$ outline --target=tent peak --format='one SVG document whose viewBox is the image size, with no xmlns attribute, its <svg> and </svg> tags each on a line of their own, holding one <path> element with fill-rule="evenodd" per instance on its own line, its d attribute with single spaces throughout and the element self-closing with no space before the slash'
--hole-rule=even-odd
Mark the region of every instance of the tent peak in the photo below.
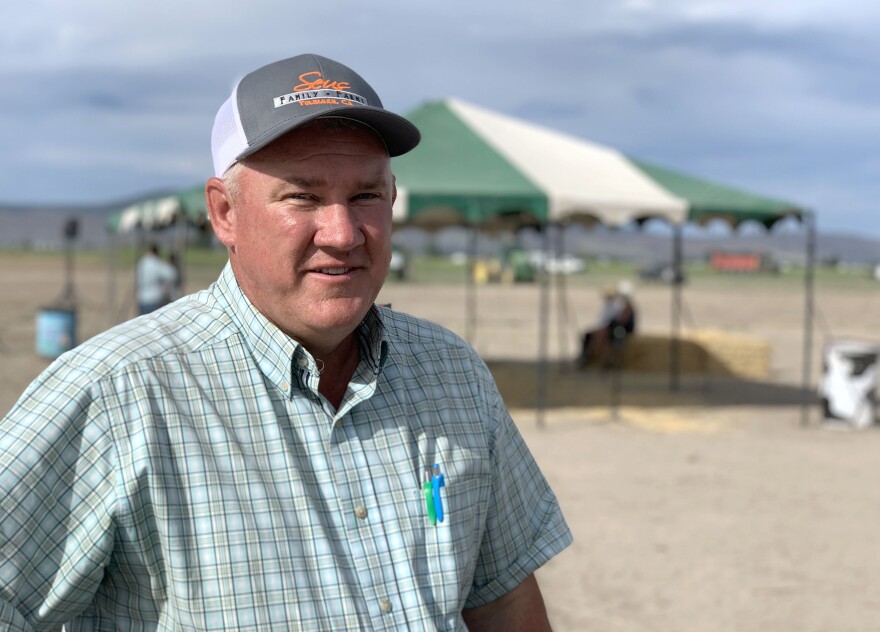
<svg viewBox="0 0 880 632">
<path fill-rule="evenodd" d="M 465 209 L 459 212 L 481 220 L 502 212 L 526 210 L 542 221 L 557 222 L 586 215 L 608 225 L 619 225 L 644 217 L 662 217 L 675 224 L 684 221 L 687 211 L 685 202 L 662 189 L 625 159 L 620 151 L 482 107 L 452 96 L 427 103 L 406 115 L 422 131 L 422 143 L 416 150 L 393 161 L 399 185 L 408 190 L 409 210 L 398 210 L 398 217 L 422 213 L 427 206 Z"/>
</svg>

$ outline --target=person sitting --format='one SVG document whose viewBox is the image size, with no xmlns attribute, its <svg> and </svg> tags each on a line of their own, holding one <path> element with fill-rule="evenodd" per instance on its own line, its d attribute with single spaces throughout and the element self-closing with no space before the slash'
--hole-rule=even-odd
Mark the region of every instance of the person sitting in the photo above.
<svg viewBox="0 0 880 632">
<path fill-rule="evenodd" d="M 602 355 L 601 351 L 607 344 L 610 338 L 610 326 L 617 312 L 616 293 L 614 286 L 608 285 L 602 289 L 603 302 L 599 314 L 593 327 L 585 332 L 582 337 L 581 352 L 577 362 L 578 367 L 586 367 L 593 359 Z"/>
<path fill-rule="evenodd" d="M 615 354 L 619 355 L 626 338 L 635 332 L 636 322 L 636 312 L 632 297 L 632 283 L 625 280 L 617 284 L 615 296 L 615 303 L 617 308 L 609 324 L 611 345 Z"/>
<path fill-rule="evenodd" d="M 636 317 L 635 308 L 632 298 L 632 283 L 622 280 L 617 286 L 610 285 L 603 288 L 603 304 L 595 325 L 583 335 L 580 355 L 577 360 L 577 367 L 582 368 L 594 362 L 603 369 L 609 368 L 622 349 L 625 339 L 635 331 Z"/>
</svg>

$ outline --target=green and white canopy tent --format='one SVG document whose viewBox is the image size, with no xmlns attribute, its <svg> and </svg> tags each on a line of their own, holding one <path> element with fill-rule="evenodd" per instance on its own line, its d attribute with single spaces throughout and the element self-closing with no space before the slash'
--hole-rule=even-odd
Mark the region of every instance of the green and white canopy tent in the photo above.
<svg viewBox="0 0 880 632">
<path fill-rule="evenodd" d="M 458 224 L 484 226 L 507 220 L 532 224 L 584 220 L 619 226 L 634 220 L 661 218 L 675 224 L 685 222 L 687 215 L 687 203 L 665 190 L 616 150 L 569 136 L 453 99 L 428 103 L 406 115 L 422 132 L 422 142 L 414 151 L 393 159 L 393 169 L 397 178 L 398 196 L 394 209 L 395 221 L 425 226 Z"/>
<path fill-rule="evenodd" d="M 503 224 L 564 224 L 577 221 L 599 222 L 612 227 L 661 217 L 674 227 L 673 252 L 678 266 L 681 262 L 681 227 L 686 221 L 703 224 L 715 219 L 722 219 L 735 228 L 745 221 L 758 221 L 768 228 L 789 215 L 804 220 L 813 216 L 795 205 L 757 195 L 628 158 L 619 151 L 544 128 L 454 99 L 429 102 L 406 115 L 422 132 L 422 143 L 410 153 L 393 159 L 393 169 L 397 178 L 398 198 L 394 208 L 395 223 L 435 228 L 453 224 L 487 227 Z M 808 245 L 808 331 L 812 331 L 812 288 L 811 245 L 812 223 Z M 680 287 L 674 286 L 673 339 L 677 342 L 680 324 Z M 543 312 L 539 363 L 543 366 L 546 347 L 546 316 Z M 810 333 L 805 332 L 805 368 L 808 362 Z M 670 367 L 671 384 L 677 385 L 677 366 Z M 547 300 L 542 298 L 542 312 L 546 311 Z M 678 353 L 674 342 L 673 365 Z"/>
<path fill-rule="evenodd" d="M 128 206 L 108 217 L 105 228 L 112 234 L 128 233 L 138 229 L 149 230 L 159 230 L 183 223 L 204 228 L 208 223 L 208 218 L 203 184 L 171 193 L 149 198 Z"/>
<path fill-rule="evenodd" d="M 805 392 L 809 386 L 809 357 L 812 326 L 812 266 L 815 244 L 814 216 L 796 205 L 732 188 L 627 157 L 620 151 L 541 127 L 455 99 L 428 102 L 406 115 L 422 132 L 422 143 L 410 153 L 393 159 L 393 170 L 397 178 L 398 197 L 393 210 L 395 224 L 437 228 L 454 224 L 481 227 L 564 224 L 574 222 L 598 222 L 611 227 L 661 218 L 674 226 L 673 252 L 680 265 L 682 225 L 687 222 L 702 224 L 721 218 L 735 228 L 745 221 L 757 221 L 769 229 L 783 218 L 794 216 L 807 224 L 807 301 L 805 332 Z M 114 234 L 140 229 L 154 230 L 177 224 L 204 227 L 208 222 L 202 185 L 125 208 L 108 221 L 108 229 Z M 542 283 L 541 354 L 546 352 L 547 283 Z M 674 286 L 674 309 L 680 314 L 680 287 Z M 677 339 L 678 325 L 674 324 L 673 340 Z M 672 378 L 678 374 L 671 366 Z"/>
<path fill-rule="evenodd" d="M 394 208 L 395 222 L 432 227 L 455 224 L 484 228 L 505 223 L 543 225 L 582 221 L 617 226 L 658 217 L 679 225 L 687 218 L 687 204 L 660 187 L 618 151 L 515 119 L 452 98 L 428 103 L 405 115 L 421 130 L 422 142 L 411 153 L 393 159 L 393 170 L 397 179 L 398 196 Z M 549 305 L 549 283 L 545 273 L 541 285 L 537 406 L 540 424 L 546 396 Z M 476 293 L 470 273 L 466 304 L 466 337 L 471 338 L 476 326 Z"/>
</svg>

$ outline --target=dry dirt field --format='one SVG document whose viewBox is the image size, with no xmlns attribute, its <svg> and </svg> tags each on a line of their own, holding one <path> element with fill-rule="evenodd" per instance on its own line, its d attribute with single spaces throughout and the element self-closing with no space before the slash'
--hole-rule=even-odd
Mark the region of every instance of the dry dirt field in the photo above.
<svg viewBox="0 0 880 632">
<path fill-rule="evenodd" d="M 575 544 L 538 573 L 555 630 L 624 632 L 867 631 L 880 629 L 880 432 L 832 430 L 820 423 L 818 407 L 808 408 L 807 425 L 802 425 L 801 400 L 803 289 L 789 280 L 696 279 L 684 291 L 685 324 L 759 336 L 772 346 L 771 376 L 760 383 L 695 375 L 683 375 L 679 391 L 669 391 L 666 375 L 622 375 L 618 405 L 609 406 L 613 376 L 591 371 L 574 374 L 554 362 L 549 372 L 547 408 L 540 421 L 533 408 L 514 406 L 511 411 L 557 494 L 575 537 Z M 7 412 L 26 385 L 49 363 L 34 355 L 35 313 L 61 293 L 64 261 L 58 257 L 0 256 L 0 414 Z M 517 362 L 532 376 L 538 347 L 538 290 L 531 286 L 482 286 L 476 292 L 476 327 L 469 331 L 476 348 L 490 362 Z M 831 336 L 879 341 L 880 285 L 824 282 L 817 287 L 819 321 L 811 361 L 812 383 L 820 378 L 823 342 Z M 379 299 L 400 310 L 436 320 L 465 336 L 468 331 L 464 285 L 429 285 L 389 282 Z M 600 278 L 570 284 L 565 311 L 557 294 L 553 294 L 548 352 L 553 360 L 574 355 L 577 331 L 589 324 L 598 309 Z M 76 269 L 80 339 L 96 334 L 127 309 L 107 309 L 107 267 L 95 261 L 79 263 Z M 641 331 L 669 332 L 671 293 L 664 286 L 636 286 Z M 216 276 L 216 269 L 190 270 L 187 290 L 202 288 Z M 554 388 L 577 379 L 576 395 L 557 396 Z M 130 294 L 130 277 L 118 276 L 118 296 Z"/>
</svg>

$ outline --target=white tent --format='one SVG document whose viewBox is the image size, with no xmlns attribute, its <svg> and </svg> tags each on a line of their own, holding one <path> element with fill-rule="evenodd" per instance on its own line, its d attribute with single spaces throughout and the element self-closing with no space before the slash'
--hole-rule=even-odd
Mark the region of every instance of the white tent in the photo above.
<svg viewBox="0 0 880 632">
<path fill-rule="evenodd" d="M 399 190 L 394 219 L 416 223 L 451 223 L 483 224 L 503 215 L 515 213 L 539 223 L 580 220 L 597 221 L 610 226 L 619 226 L 635 220 L 657 217 L 679 225 L 687 219 L 687 203 L 663 189 L 617 150 L 544 128 L 454 99 L 446 99 L 425 105 L 406 115 L 422 131 L 422 142 L 414 151 L 393 160 Z"/>
</svg>

